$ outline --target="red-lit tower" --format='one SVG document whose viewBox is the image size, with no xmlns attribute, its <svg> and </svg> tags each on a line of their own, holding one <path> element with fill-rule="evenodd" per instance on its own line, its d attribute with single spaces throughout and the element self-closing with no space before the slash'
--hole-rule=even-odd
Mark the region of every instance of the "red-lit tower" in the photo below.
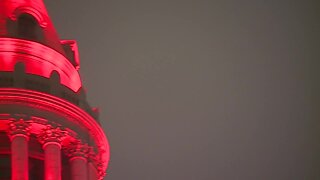
<svg viewBox="0 0 320 180">
<path fill-rule="evenodd" d="M 0 180 L 44 180 L 102 180 L 108 165 L 109 155 L 109 147 L 107 139 L 99 123 L 97 110 L 91 108 L 86 101 L 86 95 L 82 85 L 78 70 L 80 66 L 76 42 L 72 40 L 59 40 L 42 0 L 0 0 L 0 137 Z"/>
</svg>

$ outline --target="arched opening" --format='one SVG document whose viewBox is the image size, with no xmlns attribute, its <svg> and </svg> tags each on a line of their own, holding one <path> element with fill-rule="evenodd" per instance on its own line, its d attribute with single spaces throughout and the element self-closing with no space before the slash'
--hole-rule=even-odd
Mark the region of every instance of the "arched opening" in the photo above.
<svg viewBox="0 0 320 180">
<path fill-rule="evenodd" d="M 60 87 L 61 87 L 60 80 L 60 76 L 58 72 L 54 70 L 54 72 L 53 70 L 50 76 L 50 93 L 54 95 L 59 96 L 61 90 Z"/>
<path fill-rule="evenodd" d="M 58 84 L 60 84 L 60 74 L 55 70 L 54 69 L 51 73 L 50 78 L 50 80 L 53 81 L 51 82 L 56 84 L 52 84 L 56 86 Z"/>
<path fill-rule="evenodd" d="M 25 70 L 26 68 L 24 63 L 22 62 L 17 62 L 14 67 L 14 76 L 13 83 L 14 87 L 18 87 L 23 88 L 25 85 Z"/>
<path fill-rule="evenodd" d="M 17 32 L 18 38 L 26 39 L 28 40 L 41 41 L 42 37 L 42 33 L 41 28 L 38 23 L 37 21 L 32 15 L 28 14 L 22 14 L 18 17 L 17 22 Z"/>
<path fill-rule="evenodd" d="M 14 67 L 14 72 L 20 73 L 24 74 L 25 72 L 25 68 L 26 70 L 25 64 L 22 62 L 17 62 Z"/>
</svg>

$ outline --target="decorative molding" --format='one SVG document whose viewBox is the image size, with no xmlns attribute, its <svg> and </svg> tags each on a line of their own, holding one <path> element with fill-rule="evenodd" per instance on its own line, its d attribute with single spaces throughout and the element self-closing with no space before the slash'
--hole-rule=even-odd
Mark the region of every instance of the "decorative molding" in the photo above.
<svg viewBox="0 0 320 180">
<path fill-rule="evenodd" d="M 21 62 L 25 64 L 25 73 L 31 74 L 38 75 L 49 79 L 53 71 L 58 72 L 60 77 L 60 83 L 69 88 L 74 92 L 78 92 L 82 86 L 82 85 L 79 73 L 69 60 L 59 52 L 49 47 L 37 42 L 14 38 L 6 38 L 0 37 L 0 62 L 3 66 L 0 66 L 0 71 L 4 71 L 13 72 L 15 66 L 17 62 Z"/>
<path fill-rule="evenodd" d="M 106 175 L 105 169 L 106 170 L 104 167 L 104 162 L 101 157 L 101 154 L 97 154 L 92 147 L 89 147 L 88 154 L 88 161 L 90 161 L 96 170 L 97 174 L 98 180 L 103 180 Z"/>
<path fill-rule="evenodd" d="M 43 129 L 41 133 L 38 134 L 38 139 L 40 143 L 44 146 L 48 143 L 54 143 L 61 144 L 62 140 L 66 137 L 67 132 L 62 130 L 58 127 L 52 127 L 51 125 L 47 125 L 47 127 Z"/>
<path fill-rule="evenodd" d="M 10 121 L 9 125 L 8 134 L 11 140 L 12 140 L 12 138 L 18 135 L 21 135 L 26 137 L 29 138 L 30 132 L 30 123 L 22 119 L 17 119 L 19 120 L 14 120 Z"/>
<path fill-rule="evenodd" d="M 82 109 L 67 101 L 57 97 L 44 93 L 29 90 L 14 88 L 0 88 L 0 105 L 6 105 L 10 104 L 17 105 L 32 107 L 42 110 L 54 113 L 64 118 L 69 121 L 74 123 L 83 128 L 87 130 L 91 139 L 93 140 L 94 144 L 98 151 L 99 156 L 103 165 L 103 173 L 107 168 L 110 156 L 110 152 L 109 145 L 107 138 L 105 135 L 103 130 L 100 125 L 95 119 Z"/>
<path fill-rule="evenodd" d="M 96 152 L 95 152 L 93 147 L 89 147 L 88 150 L 88 161 L 92 162 L 95 167 L 97 163 L 96 164 L 97 160 L 97 156 Z"/>
<path fill-rule="evenodd" d="M 16 8 L 11 15 L 10 18 L 15 21 L 21 14 L 26 14 L 24 13 L 32 15 L 38 22 L 41 27 L 43 28 L 47 27 L 48 24 L 47 21 L 39 11 L 34 8 L 26 6 L 23 6 Z"/>
<path fill-rule="evenodd" d="M 106 175 L 106 174 L 105 170 L 103 166 L 103 162 L 99 162 L 97 168 L 97 170 L 98 180 L 103 180 Z"/>
<path fill-rule="evenodd" d="M 71 162 L 73 158 L 83 158 L 87 159 L 88 158 L 89 148 L 88 144 L 85 144 L 80 141 L 81 140 L 78 140 L 71 142 L 63 148 L 66 154 L 70 159 Z"/>
</svg>

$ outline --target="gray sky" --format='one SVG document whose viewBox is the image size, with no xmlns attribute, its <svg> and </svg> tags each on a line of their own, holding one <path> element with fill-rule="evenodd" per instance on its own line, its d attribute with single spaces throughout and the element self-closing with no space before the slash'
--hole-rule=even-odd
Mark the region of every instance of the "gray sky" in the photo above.
<svg viewBox="0 0 320 180">
<path fill-rule="evenodd" d="M 111 144 L 111 160 L 107 180 L 320 180 L 320 88 L 319 83 L 320 33 L 320 0 L 188 0 L 89 0 L 66 1 L 60 0 L 46 0 L 47 7 L 59 33 L 61 38 L 78 40 L 81 58 L 81 73 L 91 104 L 101 108 L 101 121 Z"/>
</svg>

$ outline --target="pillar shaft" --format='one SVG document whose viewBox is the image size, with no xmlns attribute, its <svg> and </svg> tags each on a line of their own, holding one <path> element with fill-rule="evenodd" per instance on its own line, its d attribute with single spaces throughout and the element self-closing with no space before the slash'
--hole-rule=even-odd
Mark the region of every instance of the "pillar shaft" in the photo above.
<svg viewBox="0 0 320 180">
<path fill-rule="evenodd" d="M 91 162 L 89 162 L 88 165 L 88 180 L 97 180 L 98 178 L 98 174 L 96 169 L 93 163 Z"/>
<path fill-rule="evenodd" d="M 28 171 L 28 147 L 29 133 L 30 135 L 29 128 L 29 123 L 22 119 L 17 119 L 19 120 L 14 120 L 9 123 L 8 135 L 9 135 L 11 142 L 11 166 L 12 180 L 28 180 L 29 176 Z"/>
<path fill-rule="evenodd" d="M 53 142 L 49 142 L 44 145 L 45 163 L 45 180 L 61 180 L 61 148 L 60 144 Z"/>
<path fill-rule="evenodd" d="M 69 143 L 65 148 L 66 155 L 69 156 L 70 160 L 69 159 L 71 166 L 71 179 L 74 180 L 88 180 L 88 169 L 87 162 L 88 152 L 89 148 L 88 145 L 83 143 L 79 140 L 75 140 L 75 141 Z"/>
<path fill-rule="evenodd" d="M 62 139 L 65 135 L 65 132 L 63 131 L 59 128 L 55 128 L 49 125 L 47 127 L 43 129 L 41 133 L 38 134 L 38 138 L 41 144 L 42 143 L 43 144 L 43 148 L 45 157 L 45 180 L 61 180 L 61 145 Z"/>
<path fill-rule="evenodd" d="M 12 139 L 11 146 L 11 152 L 12 174 L 12 180 L 28 180 L 29 176 L 28 171 L 28 137 L 24 135 L 15 135 L 10 138 Z"/>
<path fill-rule="evenodd" d="M 74 180 L 86 180 L 88 179 L 87 168 L 87 160 L 85 158 L 81 157 L 75 157 L 70 160 L 71 166 L 71 179 Z"/>
</svg>

